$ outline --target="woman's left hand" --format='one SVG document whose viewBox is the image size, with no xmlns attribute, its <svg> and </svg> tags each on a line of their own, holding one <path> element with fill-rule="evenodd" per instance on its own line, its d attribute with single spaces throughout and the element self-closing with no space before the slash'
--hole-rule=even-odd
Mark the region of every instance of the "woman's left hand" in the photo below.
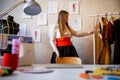
<svg viewBox="0 0 120 80">
<path fill-rule="evenodd" d="M 96 31 L 95 30 L 89 33 L 90 34 L 94 34 Z"/>
</svg>

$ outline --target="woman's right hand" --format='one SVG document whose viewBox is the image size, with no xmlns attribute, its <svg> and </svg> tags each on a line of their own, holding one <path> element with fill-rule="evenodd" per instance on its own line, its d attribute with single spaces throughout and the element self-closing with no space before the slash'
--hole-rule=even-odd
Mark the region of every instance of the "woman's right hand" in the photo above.
<svg viewBox="0 0 120 80">
<path fill-rule="evenodd" d="M 59 52 L 56 52 L 56 62 L 57 60 L 58 58 L 59 60 Z"/>
</svg>

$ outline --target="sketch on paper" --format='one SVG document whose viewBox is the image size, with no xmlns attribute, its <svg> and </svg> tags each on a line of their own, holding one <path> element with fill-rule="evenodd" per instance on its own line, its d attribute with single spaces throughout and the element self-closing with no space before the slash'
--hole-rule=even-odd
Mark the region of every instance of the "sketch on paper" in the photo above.
<svg viewBox="0 0 120 80">
<path fill-rule="evenodd" d="M 69 2 L 69 13 L 72 14 L 78 14 L 79 13 L 78 8 L 78 2 Z"/>
<path fill-rule="evenodd" d="M 34 42 L 41 42 L 41 28 L 39 29 L 33 29 L 32 33 L 32 37 Z"/>
<path fill-rule="evenodd" d="M 77 31 L 81 31 L 81 29 L 82 23 L 81 18 L 75 18 L 77 19 L 72 19 L 70 22 L 71 27 L 75 30 Z"/>
</svg>

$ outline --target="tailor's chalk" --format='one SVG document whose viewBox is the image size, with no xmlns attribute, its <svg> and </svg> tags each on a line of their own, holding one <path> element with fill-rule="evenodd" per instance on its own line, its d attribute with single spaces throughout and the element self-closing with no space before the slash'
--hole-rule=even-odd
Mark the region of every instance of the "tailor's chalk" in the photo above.
<svg viewBox="0 0 120 80">
<path fill-rule="evenodd" d="M 112 77 L 107 77 L 107 80 L 120 80 L 120 78 Z"/>
</svg>

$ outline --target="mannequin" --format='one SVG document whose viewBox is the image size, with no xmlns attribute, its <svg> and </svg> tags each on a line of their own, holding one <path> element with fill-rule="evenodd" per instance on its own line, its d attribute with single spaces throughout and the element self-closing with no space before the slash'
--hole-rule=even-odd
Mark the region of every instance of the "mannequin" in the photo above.
<svg viewBox="0 0 120 80">
<path fill-rule="evenodd" d="M 6 20 L 5 19 L 1 19 L 0 22 L 0 34 L 5 34 L 17 35 L 17 34 L 19 31 L 19 24 L 14 21 L 14 17 L 10 15 L 9 14 Z M 12 45 L 10 44 L 8 44 L 6 49 L 2 49 L 2 47 L 0 50 L 2 56 L 4 53 L 11 53 L 11 51 Z M 2 40 L 4 39 L 0 39 Z M 1 36 L 2 36 L 3 35 L 1 35 Z M 4 37 L 5 37 L 5 36 L 4 35 Z M 6 39 L 6 41 L 7 41 L 7 40 Z M 2 41 L 2 42 L 3 42 L 4 41 Z"/>
<path fill-rule="evenodd" d="M 0 20 L 0 33 L 7 34 L 12 34 L 17 35 L 17 34 L 19 31 L 19 24 L 14 21 L 14 17 L 10 15 L 8 15 L 7 20 L 4 19 Z"/>
</svg>

